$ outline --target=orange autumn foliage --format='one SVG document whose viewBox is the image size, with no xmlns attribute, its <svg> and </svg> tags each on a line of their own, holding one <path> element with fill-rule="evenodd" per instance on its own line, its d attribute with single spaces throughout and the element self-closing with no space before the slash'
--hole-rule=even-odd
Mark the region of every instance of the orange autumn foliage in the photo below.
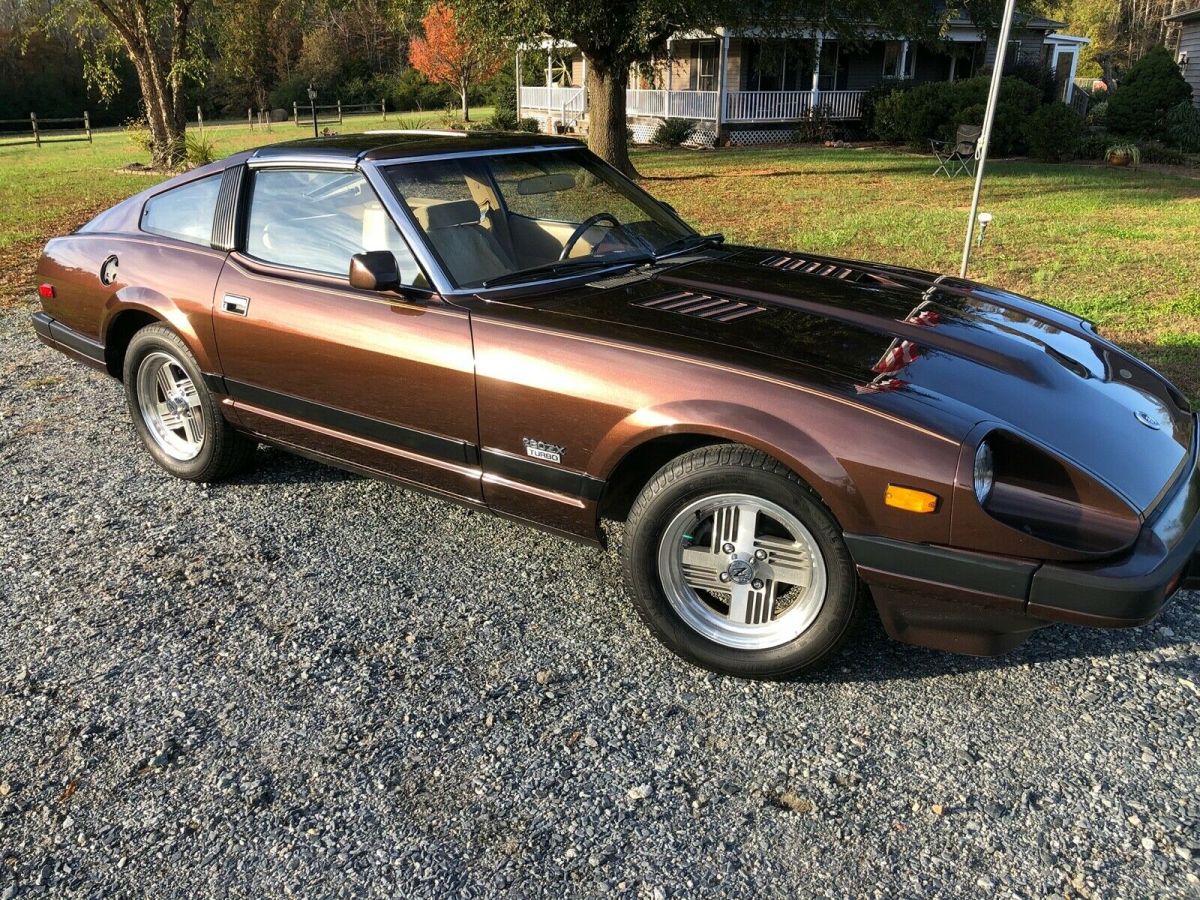
<svg viewBox="0 0 1200 900">
<path fill-rule="evenodd" d="M 462 99 L 464 118 L 467 118 L 467 93 L 471 85 L 490 79 L 497 73 L 504 61 L 495 44 L 460 27 L 451 9 L 442 2 L 432 5 L 422 21 L 424 36 L 413 38 L 409 53 L 411 65 L 432 81 L 454 86 L 459 92 Z"/>
</svg>

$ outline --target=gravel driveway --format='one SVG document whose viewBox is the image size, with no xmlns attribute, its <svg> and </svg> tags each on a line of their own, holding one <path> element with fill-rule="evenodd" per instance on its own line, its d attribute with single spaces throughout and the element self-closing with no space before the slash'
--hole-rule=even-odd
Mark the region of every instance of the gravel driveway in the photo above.
<svg viewBox="0 0 1200 900">
<path fill-rule="evenodd" d="M 749 683 L 713 676 L 678 661 L 646 634 L 620 587 L 619 533 L 606 553 L 264 448 L 254 475 L 210 488 L 169 479 L 136 445 L 119 385 L 38 345 L 22 312 L 0 313 L 0 898 L 61 895 L 210 896 L 507 895 L 745 896 L 990 894 L 1099 896 L 1200 894 L 1200 766 L 1197 756 L 1200 626 L 1196 595 L 1182 595 L 1153 626 L 1115 634 L 1053 627 L 1001 660 L 974 660 L 890 643 L 874 622 L 819 680 L 789 684 Z"/>
</svg>

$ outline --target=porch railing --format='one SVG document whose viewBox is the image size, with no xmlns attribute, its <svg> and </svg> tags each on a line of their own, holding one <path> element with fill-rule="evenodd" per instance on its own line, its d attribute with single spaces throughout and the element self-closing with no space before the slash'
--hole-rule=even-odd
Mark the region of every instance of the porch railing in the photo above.
<svg viewBox="0 0 1200 900">
<path fill-rule="evenodd" d="M 814 93 L 810 91 L 733 91 L 725 95 L 724 121 L 732 123 L 794 121 L 809 117 L 812 113 Z M 718 93 L 714 91 L 630 90 L 626 92 L 627 115 L 663 118 L 682 118 L 698 120 L 713 120 L 717 119 Z M 522 109 L 576 117 L 585 113 L 585 89 L 581 87 L 522 86 L 520 96 Z M 830 118 L 844 120 L 861 118 L 864 91 L 822 91 L 816 96 L 819 107 L 827 111 Z"/>
<path fill-rule="evenodd" d="M 585 91 L 584 87 L 538 86 L 522 86 L 520 92 L 521 106 L 523 110 L 542 110 L 552 113 L 556 112 L 567 115 L 581 115 L 585 110 Z"/>
<path fill-rule="evenodd" d="M 628 115 L 709 120 L 716 120 L 718 94 L 714 91 L 641 90 L 631 89 L 626 91 L 626 110 Z"/>
<path fill-rule="evenodd" d="M 725 122 L 762 122 L 798 120 L 808 117 L 813 111 L 814 91 L 735 91 L 726 94 Z M 826 110 L 831 119 L 856 119 L 862 116 L 862 100 L 866 91 L 822 91 L 815 94 L 818 107 Z"/>
</svg>

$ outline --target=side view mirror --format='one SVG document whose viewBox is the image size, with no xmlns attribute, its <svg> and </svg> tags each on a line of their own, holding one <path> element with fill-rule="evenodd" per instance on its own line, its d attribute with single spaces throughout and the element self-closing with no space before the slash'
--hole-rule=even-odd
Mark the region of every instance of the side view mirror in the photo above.
<svg viewBox="0 0 1200 900">
<path fill-rule="evenodd" d="M 394 255 L 390 251 L 376 250 L 352 255 L 349 268 L 349 282 L 351 286 L 362 290 L 377 291 L 396 290 L 401 287 L 401 279 Z"/>
</svg>

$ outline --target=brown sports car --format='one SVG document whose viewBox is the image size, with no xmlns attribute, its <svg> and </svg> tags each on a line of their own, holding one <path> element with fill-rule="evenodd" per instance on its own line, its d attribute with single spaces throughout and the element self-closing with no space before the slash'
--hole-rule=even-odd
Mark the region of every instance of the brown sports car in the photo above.
<svg viewBox="0 0 1200 900">
<path fill-rule="evenodd" d="M 757 677 L 788 676 L 826 661 L 870 597 L 892 637 L 974 655 L 1002 653 L 1051 621 L 1117 628 L 1147 622 L 1179 587 L 1200 584 L 1200 473 L 1196 417 L 1179 390 L 1075 316 L 981 284 L 902 268 L 726 244 L 719 235 L 703 235 L 572 140 L 535 136 L 394 132 L 295 142 L 242 153 L 185 174 L 124 201 L 44 250 L 34 327 L 44 342 L 123 381 L 134 426 L 155 461 L 178 477 L 209 482 L 237 473 L 263 441 L 591 542 L 602 542 L 601 518 L 625 521 L 626 579 L 639 612 L 658 638 L 687 659 L 722 672 Z"/>
</svg>

